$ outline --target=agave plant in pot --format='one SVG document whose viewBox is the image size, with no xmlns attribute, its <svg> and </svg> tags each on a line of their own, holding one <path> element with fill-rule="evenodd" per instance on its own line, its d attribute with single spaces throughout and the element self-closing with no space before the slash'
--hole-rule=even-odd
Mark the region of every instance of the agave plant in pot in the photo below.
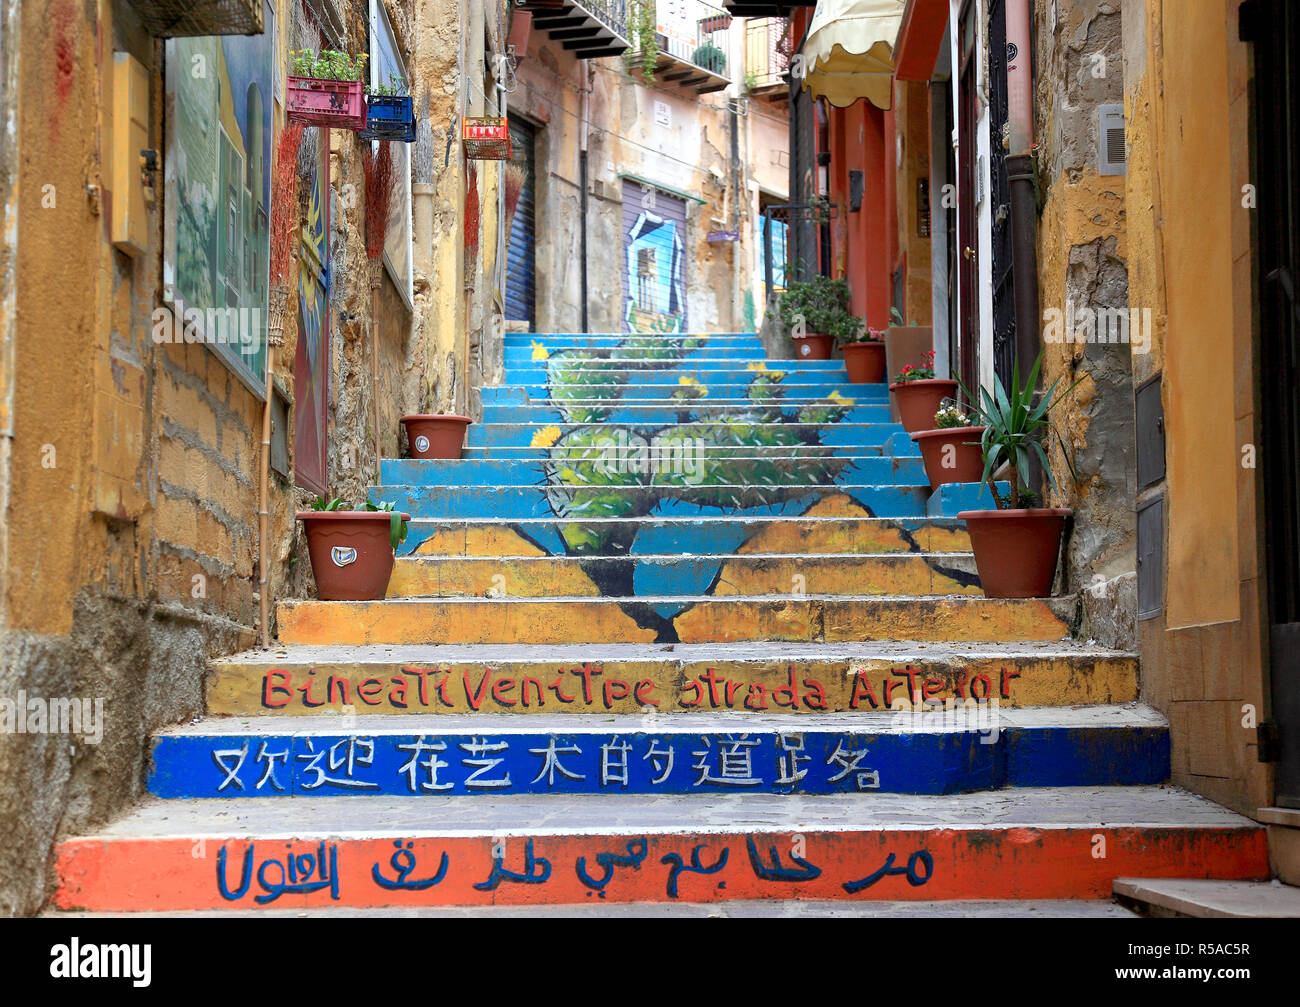
<svg viewBox="0 0 1300 1007">
<path fill-rule="evenodd" d="M 958 382 L 952 379 L 936 379 L 934 369 L 934 350 L 923 355 L 921 366 L 907 364 L 888 387 L 897 405 L 903 427 L 909 433 L 931 429 L 933 418 L 944 400 L 955 395 Z"/>
<path fill-rule="evenodd" d="M 982 480 L 983 464 L 981 440 L 986 427 L 973 423 L 972 418 L 956 404 L 950 402 L 941 406 L 933 417 L 933 429 L 914 432 L 910 435 L 921 451 L 926 471 L 932 490 L 937 490 L 940 485 L 952 483 L 978 483 Z"/>
<path fill-rule="evenodd" d="M 846 339 L 856 328 L 858 322 L 849 311 L 849 288 L 846 280 L 815 275 L 811 280 L 791 282 L 789 286 L 776 300 L 776 314 L 781 323 L 790 330 L 797 358 L 809 360 L 829 360 L 836 335 Z"/>
<path fill-rule="evenodd" d="M 1079 382 L 1057 394 L 1059 379 L 1040 397 L 1034 393 L 1042 358 L 1041 351 L 1022 386 L 1018 364 L 1014 365 L 1010 392 L 996 379 L 995 395 L 982 388 L 977 413 L 985 428 L 980 441 L 984 463 L 981 480 L 989 485 L 998 509 L 963 511 L 957 517 L 966 523 L 983 590 L 988 597 L 1009 598 L 1044 597 L 1050 595 L 1066 520 L 1072 513 L 1069 509 L 1024 506 L 1037 500 L 1025 481 L 1032 457 L 1038 458 L 1053 489 L 1058 487 L 1040 439 L 1049 431 L 1056 437 L 1076 482 L 1077 474 L 1069 447 L 1050 422 L 1050 412 Z M 1010 489 L 1006 498 L 999 493 L 993 477 L 1005 466 Z"/>
<path fill-rule="evenodd" d="M 338 497 L 328 501 L 318 497 L 310 511 L 299 512 L 296 517 L 303 522 L 307 538 L 309 555 L 319 598 L 323 600 L 378 600 L 385 596 L 393 568 L 396 549 L 406 537 L 410 515 L 397 511 L 391 502 L 374 503 L 367 500 L 363 509 L 351 510 Z"/>
</svg>

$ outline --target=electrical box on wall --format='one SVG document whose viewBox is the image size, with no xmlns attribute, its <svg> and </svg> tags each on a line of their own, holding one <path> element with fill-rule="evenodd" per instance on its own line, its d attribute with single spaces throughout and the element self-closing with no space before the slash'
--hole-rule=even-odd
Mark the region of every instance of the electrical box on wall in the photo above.
<svg viewBox="0 0 1300 1007">
<path fill-rule="evenodd" d="M 141 62 L 125 52 L 115 52 L 113 71 L 113 104 L 111 170 L 112 213 L 110 238 L 118 249 L 133 256 L 141 254 L 147 246 L 146 191 L 152 196 L 153 172 L 157 168 L 155 152 L 149 148 L 149 75 Z"/>
<path fill-rule="evenodd" d="M 1122 104 L 1106 104 L 1098 107 L 1098 174 L 1103 175 L 1126 174 L 1126 136 Z"/>
</svg>

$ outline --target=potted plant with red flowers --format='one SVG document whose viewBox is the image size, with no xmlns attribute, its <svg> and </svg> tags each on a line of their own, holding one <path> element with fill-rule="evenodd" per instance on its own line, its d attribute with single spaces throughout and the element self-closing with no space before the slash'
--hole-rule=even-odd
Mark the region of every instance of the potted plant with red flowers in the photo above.
<svg viewBox="0 0 1300 1007">
<path fill-rule="evenodd" d="M 793 281 L 777 299 L 775 308 L 778 319 L 790 332 L 795 346 L 797 358 L 808 360 L 829 360 L 836 336 L 846 337 L 856 329 L 857 321 L 849 311 L 849 289 L 847 281 L 818 275 L 807 281 Z"/>
<path fill-rule="evenodd" d="M 862 319 L 851 329 L 847 338 L 838 340 L 850 383 L 878 383 L 883 381 L 886 373 L 886 348 L 883 332 L 868 327 Z"/>
<path fill-rule="evenodd" d="M 919 366 L 907 364 L 888 387 L 898 407 L 904 429 L 909 433 L 930 429 L 933 418 L 945 398 L 952 398 L 956 394 L 957 380 L 937 379 L 933 368 L 934 350 L 923 355 L 923 363 Z"/>
<path fill-rule="evenodd" d="M 1069 447 L 1050 423 L 1049 413 L 1079 382 L 1057 395 L 1058 378 L 1041 398 L 1034 393 L 1042 358 L 1041 351 L 1023 386 L 1015 363 L 1009 394 L 998 378 L 995 396 L 983 388 L 977 412 L 985 427 L 981 440 L 983 463 L 982 480 L 990 486 L 997 509 L 959 512 L 958 517 L 966 523 L 983 590 L 987 596 L 1003 598 L 1048 597 L 1055 577 L 1061 540 L 1070 509 L 1024 506 L 1037 500 L 1025 482 L 1032 451 L 1039 460 L 1053 489 L 1057 485 L 1040 438 L 1048 430 L 1056 436 L 1074 478 L 1078 479 Z M 999 493 L 994 478 L 1004 466 L 1011 489 L 1005 498 Z"/>
<path fill-rule="evenodd" d="M 408 445 L 408 457 L 419 459 L 458 459 L 462 456 L 466 430 L 471 421 L 469 417 L 452 414 L 414 414 L 401 417 L 401 421 L 407 431 Z"/>
<path fill-rule="evenodd" d="M 933 429 L 913 432 L 911 436 L 921 451 L 926 471 L 932 490 L 949 483 L 978 483 L 982 480 L 983 466 L 981 440 L 985 427 L 973 423 L 972 418 L 954 403 L 946 403 L 934 414 Z"/>
<path fill-rule="evenodd" d="M 363 81 L 368 56 L 365 52 L 354 56 L 335 50 L 323 50 L 318 54 L 308 48 L 291 52 L 293 74 L 288 75 L 286 83 L 286 116 L 291 121 L 311 125 L 358 131 L 366 127 L 367 115 Z"/>
<path fill-rule="evenodd" d="M 385 596 L 395 560 L 395 550 L 406 538 L 410 515 L 396 511 L 393 502 L 375 504 L 367 500 L 363 509 L 349 510 L 339 497 L 328 501 L 318 497 L 310 511 L 299 512 L 296 517 L 303 522 L 307 538 L 309 555 L 318 595 L 323 600 L 378 600 Z"/>
</svg>

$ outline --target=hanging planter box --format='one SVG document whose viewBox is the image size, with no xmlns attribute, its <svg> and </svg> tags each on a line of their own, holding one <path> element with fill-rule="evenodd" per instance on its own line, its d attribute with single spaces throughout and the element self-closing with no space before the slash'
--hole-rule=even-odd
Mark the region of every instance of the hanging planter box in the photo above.
<svg viewBox="0 0 1300 1007">
<path fill-rule="evenodd" d="M 508 121 L 506 117 L 467 117 L 462 124 L 462 137 L 467 158 L 474 160 L 509 160 L 512 152 L 508 128 Z"/>
<path fill-rule="evenodd" d="M 214 36 L 221 35 L 258 35 L 264 32 L 263 5 L 261 0 L 131 0 L 131 5 L 143 27 L 150 35 L 160 38 Z"/>
<path fill-rule="evenodd" d="M 732 21 L 732 16 L 723 14 L 705 18 L 700 21 L 700 26 L 703 33 L 709 34 L 727 29 L 730 25 Z"/>
<path fill-rule="evenodd" d="M 367 109 L 362 82 L 288 76 L 286 85 L 287 117 L 290 121 L 311 125 L 359 131 L 367 125 Z"/>
<path fill-rule="evenodd" d="M 415 141 L 415 126 L 413 110 L 413 102 L 411 96 L 393 96 L 373 95 L 368 98 L 366 127 L 361 133 L 362 139 L 387 140 L 410 143 Z"/>
</svg>

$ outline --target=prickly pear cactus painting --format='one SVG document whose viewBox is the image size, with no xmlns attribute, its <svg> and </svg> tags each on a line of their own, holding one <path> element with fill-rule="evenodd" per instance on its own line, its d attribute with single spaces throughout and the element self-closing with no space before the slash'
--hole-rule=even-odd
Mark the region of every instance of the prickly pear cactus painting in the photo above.
<svg viewBox="0 0 1300 1007">
<path fill-rule="evenodd" d="M 856 401 L 833 390 L 819 400 L 788 404 L 782 383 L 786 374 L 760 361 L 748 362 L 742 401 L 728 400 L 727 408 L 710 405 L 710 387 L 682 361 L 703 344 L 703 337 L 629 336 L 617 346 L 597 349 L 565 349 L 546 356 L 547 401 L 559 412 L 562 423 L 539 429 L 530 444 L 547 452 L 542 467 L 550 510 L 560 520 L 556 532 L 535 543 L 552 554 L 591 557 L 712 553 L 712 562 L 681 564 L 590 564 L 583 567 L 608 596 L 647 598 L 628 612 L 642 625 L 658 624 L 665 632 L 685 604 L 676 596 L 709 594 L 729 553 L 742 545 L 746 525 L 676 523 L 663 527 L 629 520 L 647 517 L 769 516 L 803 513 L 856 464 L 823 441 L 825 430 L 851 414 Z M 677 373 L 677 384 L 659 409 L 621 405 L 622 399 L 635 397 L 639 378 Z"/>
</svg>

